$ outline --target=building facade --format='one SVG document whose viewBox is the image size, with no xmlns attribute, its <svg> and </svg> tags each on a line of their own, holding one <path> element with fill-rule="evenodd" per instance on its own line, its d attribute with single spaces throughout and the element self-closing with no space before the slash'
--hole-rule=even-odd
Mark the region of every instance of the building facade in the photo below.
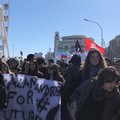
<svg viewBox="0 0 120 120">
<path fill-rule="evenodd" d="M 82 35 L 77 35 L 65 36 L 60 39 L 59 32 L 55 32 L 54 41 L 54 50 L 63 51 L 67 51 L 71 53 L 75 51 L 75 46 L 77 39 L 79 43 L 82 51 L 84 51 L 84 43 L 85 45 L 84 37 L 86 36 Z M 90 39 L 94 41 L 93 38 L 90 38 Z"/>
<path fill-rule="evenodd" d="M 111 58 L 111 59 L 116 58 L 120 58 L 120 35 L 119 35 L 114 38 L 116 39 L 112 39 L 109 43 L 109 45 L 106 51 L 107 56 Z"/>
<path fill-rule="evenodd" d="M 75 44 L 78 39 L 80 46 L 83 52 L 84 50 L 84 43 L 85 45 L 84 37 L 87 37 L 83 35 L 78 35 L 64 36 L 60 38 L 59 32 L 55 32 L 54 39 L 54 52 L 51 52 L 50 49 L 46 56 L 47 60 L 55 57 L 54 56 L 55 51 L 67 51 L 71 53 L 75 51 Z M 105 51 L 104 56 L 107 57 L 112 58 L 110 59 L 116 58 L 120 58 L 120 35 L 117 36 L 109 42 L 109 46 L 105 48 Z M 90 39 L 94 41 L 93 37 L 92 39 L 91 37 Z"/>
<path fill-rule="evenodd" d="M 47 64 L 48 62 L 49 59 L 54 59 L 54 52 L 51 52 L 51 48 L 49 48 L 49 50 L 45 56 L 45 60 Z"/>
</svg>

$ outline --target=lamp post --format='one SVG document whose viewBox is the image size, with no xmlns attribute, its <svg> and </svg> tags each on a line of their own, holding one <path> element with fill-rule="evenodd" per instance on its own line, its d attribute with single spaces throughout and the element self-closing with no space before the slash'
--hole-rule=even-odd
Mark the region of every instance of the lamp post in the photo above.
<svg viewBox="0 0 120 120">
<path fill-rule="evenodd" d="M 103 35 L 103 31 L 101 25 L 94 21 L 86 19 L 83 20 L 94 23 L 98 25 L 101 31 L 101 46 L 102 48 L 104 43 L 105 46 L 106 47 L 105 43 L 102 42 L 104 42 Z"/>
</svg>

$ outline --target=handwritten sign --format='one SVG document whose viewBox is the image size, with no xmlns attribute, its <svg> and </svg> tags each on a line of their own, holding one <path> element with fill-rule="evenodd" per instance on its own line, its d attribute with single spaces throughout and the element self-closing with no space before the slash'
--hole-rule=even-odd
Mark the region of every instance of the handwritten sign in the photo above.
<svg viewBox="0 0 120 120">
<path fill-rule="evenodd" d="M 19 75 L 13 75 L 5 74 L 4 76 L 4 80 L 7 88 L 6 93 L 7 91 L 7 96 L 8 106 L 6 109 L 2 110 L 0 110 L 0 120 L 61 120 L 61 113 L 60 109 L 61 105 L 61 85 L 59 82 L 51 80 L 39 79 L 34 78 L 36 77 L 23 75 L 17 74 Z"/>
</svg>

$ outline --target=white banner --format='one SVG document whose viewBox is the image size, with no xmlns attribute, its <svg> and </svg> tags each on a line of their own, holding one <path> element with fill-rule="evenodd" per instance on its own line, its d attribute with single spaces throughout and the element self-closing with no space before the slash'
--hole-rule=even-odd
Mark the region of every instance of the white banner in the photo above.
<svg viewBox="0 0 120 120">
<path fill-rule="evenodd" d="M 61 120 L 61 110 L 60 112 L 61 106 L 61 84 L 56 81 L 50 80 L 40 79 L 36 79 L 36 78 L 32 76 L 18 75 L 11 75 L 7 74 L 3 76 L 5 77 L 4 78 L 7 89 L 7 94 L 8 106 L 6 109 L 2 110 L 0 110 L 0 120 Z"/>
<path fill-rule="evenodd" d="M 89 52 L 79 53 L 74 52 L 70 53 L 66 51 L 62 51 L 62 52 L 57 51 L 56 53 L 55 51 L 55 62 L 57 60 L 61 60 L 63 58 L 61 58 L 63 54 L 66 58 L 65 57 L 66 61 L 69 61 L 72 57 L 74 54 L 79 54 L 81 57 L 81 62 L 84 62 L 85 59 L 88 53 Z"/>
</svg>

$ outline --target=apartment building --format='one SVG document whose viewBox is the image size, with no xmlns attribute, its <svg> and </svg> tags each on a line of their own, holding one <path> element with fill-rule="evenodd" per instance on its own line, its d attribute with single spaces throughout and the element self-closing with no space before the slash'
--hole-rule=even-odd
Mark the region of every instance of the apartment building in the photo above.
<svg viewBox="0 0 120 120">
<path fill-rule="evenodd" d="M 107 56 L 111 58 L 111 59 L 116 58 L 120 58 L 120 35 L 117 36 L 109 42 L 109 45 L 107 49 Z"/>
</svg>

